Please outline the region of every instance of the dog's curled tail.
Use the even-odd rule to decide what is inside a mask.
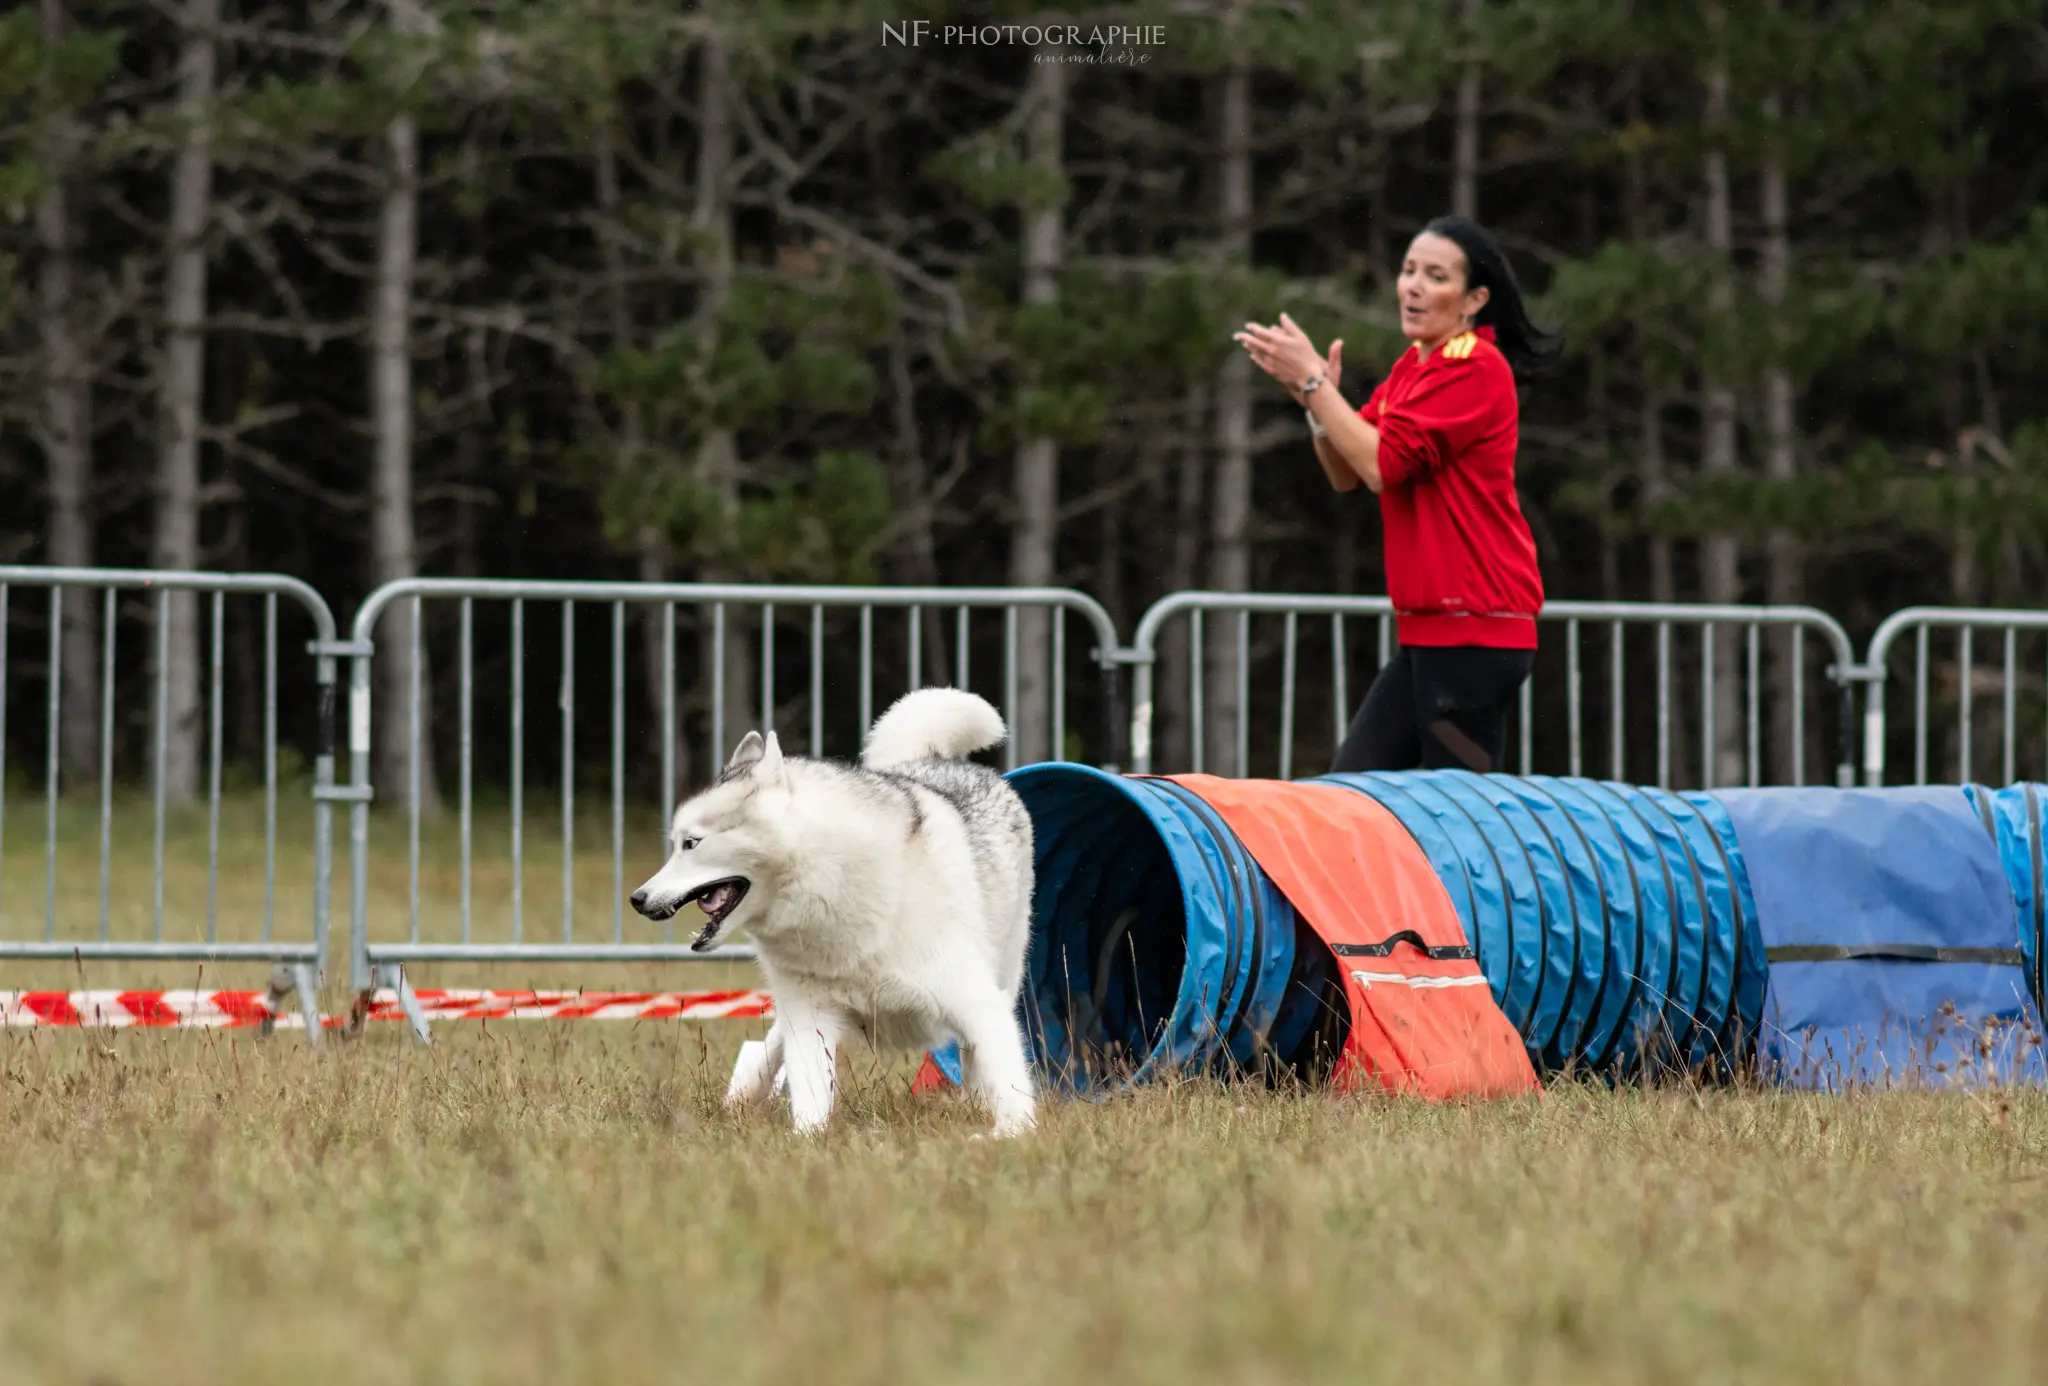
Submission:
[[[925,688],[904,695],[876,720],[868,735],[862,763],[873,770],[926,759],[956,759],[1003,743],[1008,733],[1000,713],[981,696],[953,688]]]

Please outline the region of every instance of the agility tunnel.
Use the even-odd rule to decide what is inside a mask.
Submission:
[[[1051,1088],[1094,1093],[1177,1073],[1269,1071],[1450,1096],[1519,1092],[1567,1070],[1615,1081],[1754,1071],[1771,1083],[1807,1087],[1970,1079],[2043,1081],[2039,1028],[2044,798],[2038,788],[1780,789],[1677,793],[1586,779],[1416,771],[1282,782],[1119,775],[1055,762],[1010,773],[1035,823],[1037,882],[1023,1021],[1041,1077]],[[955,1055],[938,1065],[957,1082]]]

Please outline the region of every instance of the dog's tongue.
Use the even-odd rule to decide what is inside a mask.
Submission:
[[[703,897],[700,904],[705,914],[715,920],[730,907],[735,888],[728,883],[717,887]]]

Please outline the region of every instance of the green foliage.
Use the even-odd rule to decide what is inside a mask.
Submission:
[[[1622,0],[1255,0],[1139,1],[1089,11],[961,0],[431,1],[431,33],[400,34],[381,4],[238,11],[217,125],[209,368],[224,371],[207,423],[240,430],[206,449],[223,531],[278,539],[361,522],[366,313],[384,135],[394,114],[410,113],[421,136],[415,374],[422,527],[438,563],[448,495],[483,496],[499,566],[586,570],[651,524],[693,561],[764,577],[900,574],[884,479],[948,473],[929,518],[944,579],[995,581],[1009,451],[1030,436],[1060,445],[1063,497],[1104,495],[1161,451],[1201,450],[1182,419],[1237,351],[1233,330],[1290,313],[1319,346],[1345,339],[1345,393],[1361,399],[1402,349],[1390,284],[1401,236],[1446,201],[1455,91],[1476,66],[1482,94],[1480,205],[1571,352],[1563,373],[1524,389],[1523,477],[1564,558],[1553,589],[1576,594],[1593,582],[1589,541],[1792,530],[1813,546],[1816,587],[1865,573],[1838,556],[1909,544],[1930,555],[2048,526],[2041,435],[2048,378],[2048,212],[2029,208],[2047,179],[2038,0],[1860,0],[1689,8]],[[37,226],[56,116],[71,115],[99,389],[98,462],[113,514],[147,490],[155,445],[142,370],[160,351],[165,152],[174,114],[172,11],[131,0],[69,5],[74,34],[47,48],[35,5],[0,11],[0,455],[35,459]],[[1144,64],[1073,66],[1060,166],[1028,160],[1019,101],[1031,69],[1021,45],[885,47],[880,26],[918,20],[1158,28]],[[715,306],[697,184],[702,42],[715,31],[733,60],[732,277]],[[1252,76],[1253,263],[1229,263],[1217,249],[1219,77],[1239,58]],[[1281,586],[1329,581],[1327,546],[1266,537],[1321,531],[1326,497],[1260,470],[1253,527],[1257,569]],[[1699,478],[1701,387],[1710,375],[1735,391],[1739,457],[1733,477]],[[1045,210],[1062,217],[1064,247],[1052,303],[1024,304],[1021,224]],[[1765,388],[1780,372],[1793,388],[1797,478],[1763,482]],[[1781,296],[1765,283],[1762,174],[1773,161],[1787,176],[1788,267]],[[1728,167],[1732,252],[1718,261],[1705,243],[1703,160],[1713,150]],[[1669,495],[1644,498],[1638,411],[1661,399]],[[1123,537],[1129,600],[1159,579],[1157,524]],[[615,156],[616,201],[597,204],[598,137]],[[1706,120],[1705,83],[1717,69],[1729,80],[1726,119]],[[1062,539],[1062,562],[1094,561],[1088,520]],[[27,536],[46,499],[26,486],[8,494]],[[1258,425],[1283,415],[1286,401],[1260,378]],[[1373,528],[1361,521],[1359,579],[1371,572]],[[700,474],[731,434],[730,474]],[[916,396],[898,410],[896,345]],[[1945,569],[1900,577],[1940,589]]]

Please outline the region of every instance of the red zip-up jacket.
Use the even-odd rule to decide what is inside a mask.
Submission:
[[[1518,442],[1518,399],[1512,369],[1494,342],[1492,327],[1481,327],[1446,340],[1425,362],[1413,347],[1401,356],[1358,414],[1380,430],[1379,462],[1387,585],[1401,645],[1533,649],[1544,594],[1533,537],[1517,499],[1513,469]]]

